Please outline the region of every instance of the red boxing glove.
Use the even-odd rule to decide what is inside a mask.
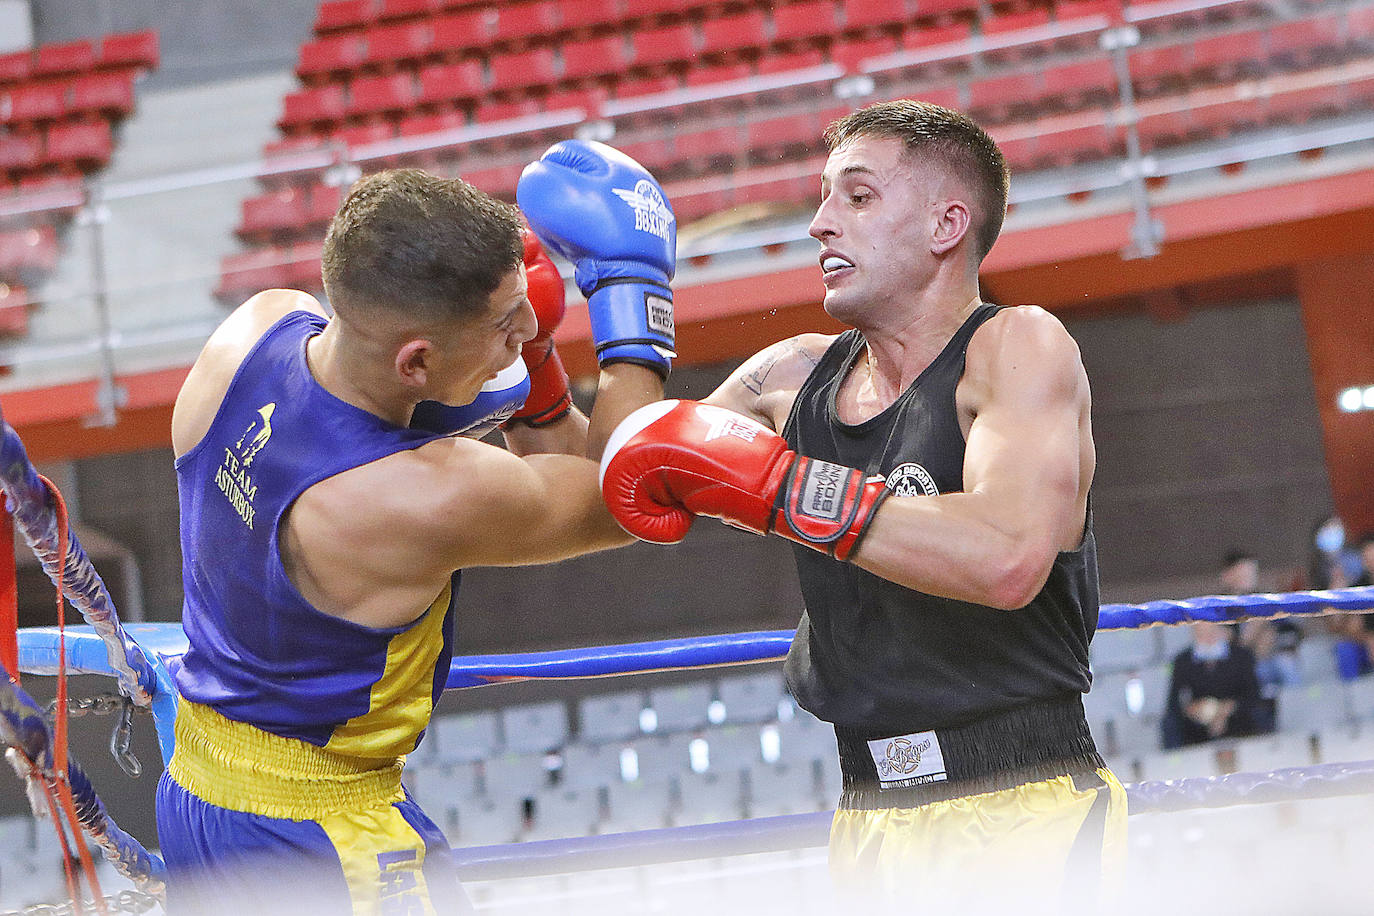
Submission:
[[[537,317],[537,334],[522,346],[522,356],[530,376],[530,392],[523,407],[510,418],[536,428],[552,424],[568,414],[572,406],[568,377],[553,341],[553,334],[563,318],[565,310],[565,293],[563,281],[555,265],[543,249],[534,233],[526,229],[524,233],[524,264],[527,272],[528,296]]]
[[[845,561],[857,546],[878,507],[890,492],[880,477],[868,478],[860,470],[796,455],[782,438],[766,427],[733,411],[692,401],[668,400],[644,406],[627,417],[613,432],[601,462],[601,489],[612,515],[631,535],[656,543],[674,543],[684,538],[696,515],[708,515],[761,535],[772,532]]]

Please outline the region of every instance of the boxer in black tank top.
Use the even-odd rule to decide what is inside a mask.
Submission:
[[[1088,383],[1076,345],[1057,318],[1033,306],[1002,308],[982,303],[977,275],[1005,215],[1008,174],[997,144],[964,115],[925,103],[897,100],[869,105],[829,125],[821,202],[809,231],[817,239],[826,313],[853,329],[837,336],[801,334],[757,353],[702,403],[669,400],[633,413],[613,435],[602,464],[602,492],[621,525],[648,541],[680,540],[696,515],[712,515],[740,528],[793,540],[806,608],[785,666],[789,684],[801,706],[835,725],[844,784],[831,832],[831,869],[853,905],[944,907],[959,913],[1101,913],[1125,862],[1125,792],[1098,754],[1083,715],[1081,695],[1089,689],[1088,650],[1098,613],[1096,553],[1089,496],[1095,465]]]

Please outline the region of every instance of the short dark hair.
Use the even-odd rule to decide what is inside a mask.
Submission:
[[[519,211],[459,179],[440,178],[418,169],[395,169],[364,176],[353,185],[330,224],[323,248],[323,281],[331,306],[340,313],[354,314],[383,309],[410,316],[424,323],[449,321],[480,313],[504,278],[520,263],[523,252]]]
[[[1000,233],[1006,211],[1009,183],[1009,173],[1005,158],[995,142],[979,125],[962,113],[930,103],[911,99],[898,99],[870,104],[832,122],[822,136],[830,152],[858,137],[877,136],[901,140],[910,152],[931,156],[968,185],[977,197],[975,203],[983,211],[980,219],[975,214],[976,252],[979,263],[987,255]]]
[[[1222,557],[1221,569],[1226,570],[1243,561],[1258,561],[1257,557],[1254,553],[1241,549],[1230,549]]]

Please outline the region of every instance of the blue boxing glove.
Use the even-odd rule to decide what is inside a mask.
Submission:
[[[588,300],[591,328],[599,363],[630,362],[648,366],[667,378],[675,348],[671,279],[675,270],[677,222],[655,178],[632,158],[604,144],[592,141],[567,140],[554,144],[540,159],[525,168],[517,185],[517,201],[532,229],[544,244],[574,263],[576,286]]]
[[[477,397],[467,405],[453,406],[430,400],[419,402],[413,412],[409,428],[472,438],[481,438],[504,423],[522,407],[531,390],[530,378],[523,359],[518,357],[513,363],[483,385]]]

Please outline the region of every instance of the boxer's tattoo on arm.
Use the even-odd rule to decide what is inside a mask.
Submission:
[[[818,365],[819,359],[795,339],[783,345],[776,346],[765,352],[760,363],[750,371],[741,377],[741,383],[752,393],[757,396],[762,396],[767,377],[776,364],[787,355],[794,352],[801,355],[813,369]]]

